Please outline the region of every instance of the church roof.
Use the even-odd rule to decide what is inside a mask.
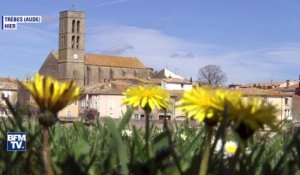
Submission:
[[[95,54],[88,54],[88,53],[84,55],[85,60],[85,64],[95,66],[102,66],[113,67],[128,68],[132,68],[147,69],[147,68],[138,58],[134,57],[115,56],[111,55]],[[58,52],[53,52],[53,54],[58,60]]]

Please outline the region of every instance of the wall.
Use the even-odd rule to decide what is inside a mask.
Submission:
[[[182,83],[183,84],[179,83],[168,83],[164,81],[162,81],[161,84],[162,87],[168,90],[187,90],[192,89],[192,84],[188,84]]]
[[[74,102],[66,107],[60,111],[59,110],[58,117],[61,118],[71,118],[69,117],[78,118],[79,116],[79,104],[77,100],[76,102]],[[72,115],[68,116],[68,111],[72,112],[70,114]]]
[[[151,70],[149,69],[141,69],[125,68],[111,67],[99,66],[85,65],[85,84],[88,85],[92,85],[101,82],[108,82],[116,77],[121,77],[128,76],[128,75],[137,77],[142,78],[146,78],[150,77]]]
[[[276,118],[280,121],[284,120],[284,119],[290,115],[292,115],[292,97],[288,96],[261,96],[262,99],[266,101],[266,102],[271,104],[275,106],[277,111],[276,116]],[[285,104],[285,98],[287,98],[287,104]]]
[[[122,106],[123,95],[104,95],[100,94],[102,95],[89,95],[89,107],[92,108],[97,109],[100,114],[100,117],[105,117],[109,116],[113,118],[119,118],[123,115],[121,114],[126,112],[126,106]],[[81,108],[82,112],[87,106],[82,107],[80,103]],[[86,99],[82,100],[85,101],[85,100]],[[95,104],[96,102],[97,104],[97,105]]]

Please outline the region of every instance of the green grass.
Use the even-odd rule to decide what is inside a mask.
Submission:
[[[50,130],[50,143],[52,162],[56,174],[90,174],[94,175],[105,174],[198,174],[199,166],[202,154],[202,147],[205,136],[205,127],[190,127],[186,122],[180,123],[173,122],[162,129],[152,126],[150,128],[150,153],[146,155],[145,146],[144,131],[128,124],[133,111],[127,111],[121,120],[116,122],[109,118],[107,118],[102,121],[94,121],[88,126],[81,122],[65,125],[57,123]],[[284,131],[276,133],[272,137],[258,136],[258,134],[253,139],[245,141],[240,140],[235,133],[221,128],[216,128],[219,134],[215,134],[215,143],[217,139],[225,140],[234,140],[239,143],[239,148],[235,155],[226,157],[221,150],[217,152],[213,149],[210,157],[208,169],[209,174],[287,174],[300,174],[300,132],[283,136]],[[41,155],[42,148],[41,141],[41,127],[37,124],[29,122],[23,123],[18,119],[18,115],[13,118],[0,121],[0,144],[1,148],[0,155],[0,174],[45,174],[42,156]],[[9,131],[27,131],[27,152],[6,152],[6,133]],[[132,136],[122,136],[122,130],[132,130]],[[181,139],[181,133],[187,136],[186,140]]]

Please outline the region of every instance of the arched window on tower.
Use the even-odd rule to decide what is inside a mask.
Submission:
[[[77,36],[76,47],[78,50],[79,48],[80,38],[81,37]]]
[[[75,36],[73,34],[71,44],[71,48],[74,48],[75,42]]]
[[[72,23],[72,33],[76,32],[75,31],[75,20],[73,20]]]
[[[78,19],[77,24],[77,33],[79,33],[80,29],[80,21]]]
[[[66,47],[65,44],[65,36],[61,36],[61,40],[60,44],[61,44],[60,48],[65,48]]]

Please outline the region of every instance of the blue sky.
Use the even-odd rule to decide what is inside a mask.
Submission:
[[[260,81],[284,81],[288,79],[294,80],[298,79],[300,64],[300,1],[294,0],[192,0],[185,1],[181,0],[97,0],[82,1],[68,0],[64,1],[60,0],[1,0],[0,15],[41,15],[43,19],[42,24],[19,24],[17,31],[0,31],[0,58],[1,62],[0,77],[12,77],[23,78],[37,72],[50,51],[58,49],[58,15],[60,11],[72,9],[72,3],[75,9],[86,12],[86,53],[99,53],[139,57],[149,67],[159,70],[165,67],[186,77],[197,77],[197,73],[200,68],[208,64],[219,64],[228,76],[228,83],[242,83]]]

